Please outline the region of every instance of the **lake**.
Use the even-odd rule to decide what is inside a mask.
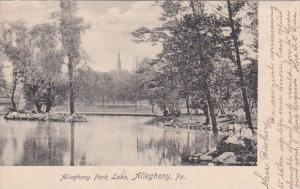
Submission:
[[[89,122],[83,123],[47,122],[21,121],[7,121],[2,118],[0,120],[0,164],[3,166],[15,166],[19,165],[26,166],[64,166],[75,166],[128,165],[183,165],[182,159],[182,155],[190,153],[197,153],[210,150],[214,147],[213,137],[210,131],[200,131],[184,129],[178,129],[146,125],[143,123],[151,117],[119,116],[88,116]]]

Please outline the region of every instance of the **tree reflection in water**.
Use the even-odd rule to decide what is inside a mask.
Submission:
[[[4,165],[3,160],[3,156],[4,152],[3,154],[4,148],[7,144],[7,138],[4,138],[0,137],[0,157],[1,165]]]
[[[74,141],[75,135],[74,137],[75,133],[74,122],[70,122],[70,130],[71,134],[70,136],[71,140],[71,144],[70,157],[70,165],[73,166],[74,166]]]
[[[0,159],[1,165],[18,165],[23,152],[24,133],[22,133],[18,132],[19,126],[16,126],[12,127],[4,127],[1,129],[0,136]]]
[[[77,158],[76,157],[80,154],[78,151],[76,154],[75,137],[76,133],[75,132],[76,123],[72,122],[70,122],[70,166],[74,166],[81,165],[79,166],[87,165],[86,157],[86,153],[82,152],[81,153],[82,153],[81,157]],[[87,138],[85,138],[86,143],[87,142]],[[83,139],[81,136],[81,140]],[[78,159],[78,161],[75,160]],[[83,142],[82,140],[81,143]]]
[[[190,154],[195,154],[205,152],[214,147],[214,143],[212,139],[212,135],[210,131],[201,131],[151,126],[144,125],[144,122],[150,118],[130,117],[112,117],[106,116],[100,117],[96,117],[89,116],[89,122],[85,123],[49,122],[11,121],[0,120],[0,161],[1,165],[41,165],[45,166],[52,165],[58,166],[59,165],[73,166],[86,165],[175,165],[181,165],[184,159],[188,158]]]
[[[39,165],[64,165],[64,156],[67,150],[69,145],[68,141],[64,136],[59,129],[54,129],[57,127],[52,127],[50,122],[39,122],[37,126],[29,132],[27,133],[26,138],[24,144],[24,151],[23,156],[20,163],[22,165],[32,165],[30,166]]]
[[[202,131],[192,132],[187,130],[183,130],[165,129],[162,137],[158,136],[154,133],[151,133],[151,137],[145,137],[141,134],[137,134],[137,152],[144,155],[148,153],[148,157],[153,159],[158,155],[160,157],[157,160],[158,165],[179,165],[183,163],[182,159],[188,158],[189,154],[205,153],[214,148],[215,146],[214,137],[211,131]],[[157,153],[152,156],[149,152],[154,151]]]

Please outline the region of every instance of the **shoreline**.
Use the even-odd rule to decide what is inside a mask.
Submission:
[[[133,116],[150,117],[157,117],[161,115],[158,115],[152,114],[136,113],[113,113],[97,112],[77,112],[74,114],[83,114],[89,116]],[[50,112],[50,114],[70,114],[67,112]],[[0,115],[3,116],[7,113],[4,112],[0,112]]]

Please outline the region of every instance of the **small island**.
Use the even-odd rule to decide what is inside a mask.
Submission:
[[[86,115],[82,114],[72,114],[72,115],[65,113],[35,113],[23,111],[16,111],[18,112],[13,111],[5,114],[4,119],[7,120],[19,120],[38,121],[46,121],[65,122],[87,122],[88,120]]]

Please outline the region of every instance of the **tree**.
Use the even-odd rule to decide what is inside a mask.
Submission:
[[[69,86],[69,94],[70,114],[74,114],[75,111],[74,106],[75,101],[74,82],[74,73],[76,69],[83,57],[82,58],[81,39],[81,35],[89,26],[85,25],[83,19],[75,16],[77,9],[77,5],[75,1],[71,0],[61,0],[60,3],[61,12],[59,14],[59,29],[61,36],[61,41],[64,53],[67,57],[68,61],[67,66],[68,66]]]
[[[215,110],[218,109],[224,115],[226,109],[235,108],[240,108],[239,104],[245,100],[245,95],[239,95],[239,90],[241,86],[251,93],[251,97],[254,105],[257,86],[255,83],[257,74],[256,57],[250,57],[249,49],[243,48],[239,49],[244,43],[240,40],[234,42],[232,35],[228,36],[228,30],[232,30],[232,21],[221,12],[219,12],[220,6],[213,10],[207,8],[208,2],[190,0],[188,6],[184,6],[182,2],[167,0],[158,3],[163,10],[161,20],[163,26],[151,28],[141,27],[132,33],[136,42],[141,42],[162,43],[162,51],[158,54],[154,66],[155,67],[153,77],[149,84],[155,91],[161,94],[154,98],[161,100],[161,107],[164,109],[169,100],[181,98],[191,99],[192,106],[196,108],[201,108],[206,115],[207,122],[211,121],[213,133],[217,134],[218,130]],[[241,28],[240,18],[235,18],[233,26],[237,38],[244,28]],[[255,18],[251,21],[245,18],[245,23],[251,26],[251,29],[257,33]],[[239,59],[249,63],[238,66],[236,62],[237,58],[237,50],[240,55]],[[243,6],[243,2],[237,2],[233,7],[236,12]],[[250,16],[256,13],[251,7],[250,9],[242,12]],[[257,49],[257,38],[251,46],[255,52]],[[246,76],[246,80],[243,85],[242,78]],[[245,76],[241,77],[241,73],[246,72]],[[246,116],[248,121],[249,117],[248,112]]]
[[[212,74],[212,78],[211,81],[214,93],[213,96],[214,99],[219,112],[223,115],[226,113],[225,110],[231,109],[235,109],[232,107],[236,106],[236,104],[231,102],[232,99],[239,100],[240,98],[235,99],[234,95],[239,92],[238,82],[235,71],[235,65],[231,60],[223,58],[219,58],[221,59],[216,59],[214,63],[214,68],[215,68]]]
[[[250,33],[251,33],[253,37],[252,38],[252,42],[249,46],[252,51],[252,57],[249,52],[246,54],[245,61],[251,62],[245,66],[244,65],[245,81],[248,90],[247,93],[248,94],[250,109],[252,113],[254,111],[252,110],[257,110],[257,101],[258,93],[257,95],[258,79],[258,66],[257,62],[258,54],[258,3],[256,2],[249,2],[249,0],[246,4],[246,9],[248,10],[246,15],[250,21],[250,23],[246,25],[245,24],[245,29],[247,29],[249,34]]]
[[[112,71],[109,73],[112,79],[113,85],[114,87],[113,92],[114,90],[114,95],[116,98],[117,99],[121,101],[123,105],[125,105],[125,101],[134,101],[135,93],[135,88],[134,84],[135,82],[135,78],[134,74],[126,70],[121,70],[119,71]]]
[[[237,65],[239,78],[240,78],[240,85],[242,92],[243,101],[244,105],[244,109],[246,116],[247,123],[254,134],[254,131],[252,123],[251,114],[249,103],[248,100],[247,90],[244,78],[244,74],[241,61],[239,45],[239,30],[238,25],[234,20],[233,16],[234,17],[240,9],[244,6],[245,2],[246,1],[237,1],[233,3],[232,4],[230,0],[227,0],[227,5],[229,18],[231,31],[231,35],[234,45],[235,52],[236,58],[235,60]]]
[[[93,70],[91,67],[87,66],[86,68],[82,68],[78,70],[78,74],[75,75],[75,80],[76,82],[74,83],[77,90],[76,93],[76,97],[78,97],[79,101],[86,103],[93,104],[97,102],[102,102],[103,106],[105,103],[105,96],[106,98],[106,103],[110,97],[110,95],[113,91],[111,87],[113,80],[112,76],[108,73],[98,72]]]
[[[250,111],[253,112],[257,107],[257,99],[258,95],[257,91],[258,83],[258,77],[257,79],[258,71],[257,62],[255,59],[254,61],[244,66],[243,69],[245,81],[245,83],[247,87],[247,92],[249,101]]]
[[[162,21],[164,21],[163,26],[152,29],[144,28],[140,28],[132,34],[138,39],[143,41],[162,42],[163,50],[158,56],[163,68],[168,67],[169,75],[173,76],[169,79],[177,88],[181,86],[181,91],[185,91],[187,93],[191,93],[197,91],[199,97],[204,95],[207,102],[214,135],[218,133],[215,111],[215,101],[212,95],[213,91],[211,79],[214,68],[215,57],[222,54],[224,44],[228,41],[223,35],[222,27],[224,24],[224,19],[218,18],[212,14],[208,14],[204,12],[204,6],[203,2],[198,2],[195,6],[194,1],[190,1],[189,7],[185,7],[181,5],[181,2],[165,1],[161,5],[164,11]],[[145,37],[150,35],[150,40]],[[169,66],[164,66],[163,64],[167,64]]]
[[[26,70],[26,72],[24,75],[24,94],[25,98],[29,104],[34,104],[36,107],[38,112],[42,113],[42,107],[44,102],[46,105],[45,112],[50,112],[51,108],[55,103],[55,99],[63,96],[63,83],[61,73],[61,69],[63,61],[63,55],[60,49],[58,49],[57,27],[52,24],[36,24],[30,32],[30,41],[32,48],[32,58],[31,63]]]
[[[0,92],[3,94],[5,94],[7,89],[7,83],[4,76],[4,66],[3,61],[5,60],[4,53],[1,51],[3,50],[0,45]]]
[[[148,87],[152,79],[153,81],[154,77],[154,72],[153,65],[151,65],[151,63],[153,60],[148,58],[144,58],[136,65],[135,78],[134,87],[133,89],[135,93],[134,95],[135,101],[136,104],[138,100],[148,100],[150,104],[152,107],[152,113],[154,113],[154,106],[155,102],[154,101],[154,97],[152,92]]]
[[[24,22],[18,21],[11,23],[7,23],[7,27],[3,29],[3,35],[1,41],[0,40],[1,47],[5,55],[12,64],[13,70],[12,76],[11,99],[12,107],[12,111],[17,111],[17,106],[15,101],[15,97],[17,86],[20,82],[23,77],[26,70],[27,65],[29,65],[31,61],[31,50],[30,52],[31,47],[28,39],[29,32],[27,27],[26,27]]]

